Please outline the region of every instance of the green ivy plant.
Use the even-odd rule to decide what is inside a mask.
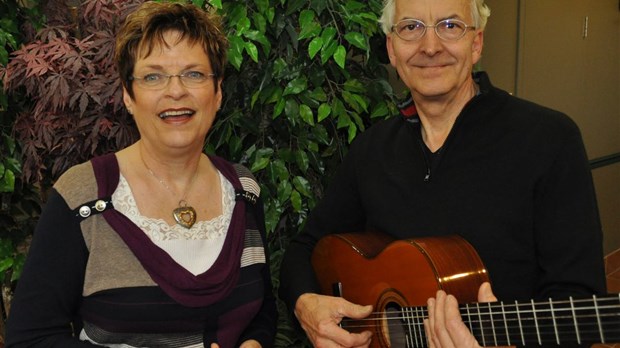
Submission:
[[[329,179],[355,137],[377,119],[385,118],[396,113],[395,96],[388,79],[385,39],[378,24],[382,0],[357,1],[353,0],[274,0],[228,1],[215,0],[210,2],[225,16],[226,29],[230,40],[229,67],[224,80],[224,103],[217,122],[209,135],[206,147],[208,151],[247,165],[261,183],[266,213],[266,223],[269,236],[275,287],[279,286],[279,266],[282,254],[291,238],[301,230],[309,213],[321,197]],[[305,344],[302,336],[296,333],[288,321],[288,314],[280,303],[281,322],[277,345],[299,347]]]

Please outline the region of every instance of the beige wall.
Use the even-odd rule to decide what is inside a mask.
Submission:
[[[581,130],[590,160],[620,153],[620,13],[617,0],[485,0],[491,9],[491,15],[485,34],[485,45],[480,67],[489,72],[493,84],[518,96],[564,112],[573,118]],[[606,253],[620,248],[620,163],[593,170],[593,174],[604,233]],[[587,36],[584,31],[586,20],[588,24]]]

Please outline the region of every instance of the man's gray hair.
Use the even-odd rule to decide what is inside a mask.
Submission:
[[[470,5],[472,17],[474,21],[474,25],[478,28],[484,30],[489,16],[490,16],[490,10],[483,0],[470,0],[471,4]],[[385,0],[382,15],[379,21],[386,36],[391,30],[392,26],[394,25],[395,5],[396,0]]]

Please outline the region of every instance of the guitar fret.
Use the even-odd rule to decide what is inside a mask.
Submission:
[[[476,306],[478,317],[480,329],[480,332],[482,340],[482,346],[487,346],[486,341],[484,330],[484,325],[481,314],[479,303],[476,303]]]
[[[506,316],[506,313],[503,300],[500,303],[502,314],[503,321],[505,330],[506,338],[506,342],[508,346],[511,346],[510,335],[509,336],[508,324]]]
[[[595,312],[596,314],[597,322],[601,343],[606,343],[605,340],[603,333],[600,314],[596,299],[596,295],[593,295],[593,299]]]
[[[522,322],[521,320],[521,316],[519,310],[519,305],[517,301],[515,301],[515,306],[518,320],[518,324],[520,332],[522,343],[522,345],[525,345],[525,339],[524,335]]]
[[[578,325],[577,316],[576,316],[574,304],[572,296],[569,298],[571,309],[573,320],[577,342],[579,344],[581,344],[581,340],[580,333]]]
[[[534,301],[532,300],[529,302],[531,303],[532,311],[534,322],[536,328],[536,332],[538,340],[538,344],[542,346],[542,342],[539,328],[537,316]]]
[[[415,333],[416,324],[413,319],[413,317],[410,313],[412,309],[408,307],[404,309],[403,316],[407,324],[407,328],[408,334],[406,334],[406,343],[408,348],[411,347],[416,347],[413,345],[413,341],[414,337],[417,341],[417,336]]]
[[[500,345],[498,343],[495,326],[495,322],[493,318],[493,313],[491,304],[489,301],[488,306],[489,316],[491,324],[492,334],[493,332],[494,345],[496,346]]]
[[[560,345],[560,339],[559,334],[557,328],[557,324],[554,309],[553,304],[551,298],[549,298],[549,302],[552,319],[555,336],[557,345]]]
[[[417,323],[418,323],[417,327],[418,331],[417,329],[418,334],[416,335],[416,339],[419,344],[419,346],[423,346],[424,342],[425,333],[423,324],[423,320],[424,316],[421,308],[417,307],[416,310],[416,318],[418,318]]]

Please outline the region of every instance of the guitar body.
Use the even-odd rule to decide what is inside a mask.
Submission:
[[[378,232],[366,232],[328,235],[320,240],[314,250],[312,257],[312,264],[320,284],[323,294],[342,297],[354,303],[365,305],[372,304],[375,312],[380,312],[389,317],[391,312],[397,317],[401,308],[416,306],[426,306],[426,299],[435,296],[437,290],[442,289],[458,298],[461,303],[477,301],[477,292],[480,285],[489,280],[487,272],[473,247],[463,239],[457,236],[433,237],[403,240],[393,240]],[[372,320],[370,325],[360,321],[355,321],[345,328],[351,331],[373,330],[373,342],[370,347],[405,347],[397,341],[405,335],[386,321]],[[423,327],[418,327],[419,333],[419,340],[424,339]],[[426,346],[426,342],[420,342],[420,346]]]

